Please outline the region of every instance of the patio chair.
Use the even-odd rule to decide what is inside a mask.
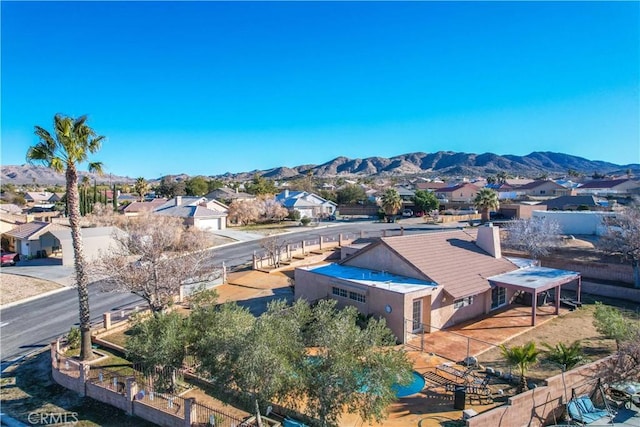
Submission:
[[[595,407],[590,397],[586,395],[572,398],[567,404],[567,411],[571,420],[580,423],[580,425],[587,425],[605,417],[609,417],[612,421],[615,416],[615,412],[605,409],[600,409]]]

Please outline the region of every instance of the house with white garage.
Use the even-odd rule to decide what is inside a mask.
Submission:
[[[559,312],[559,293],[562,285],[576,281],[580,292],[580,273],[539,267],[532,263],[502,257],[498,227],[484,226],[476,229],[435,232],[381,238],[336,263],[295,268],[295,299],[314,301],[322,299],[335,299],[339,306],[354,305],[362,314],[383,317],[399,342],[405,342],[414,332],[430,332],[490,313],[508,305],[518,294],[527,293],[537,302],[540,293],[555,291],[555,313]],[[532,324],[536,323],[536,304],[532,304]]]
[[[192,226],[204,230],[209,230],[213,231],[226,229],[228,212],[228,207],[222,203],[216,200],[208,200],[203,197],[190,197],[176,196],[153,210],[152,214],[170,216],[182,218],[186,226]]]
[[[309,193],[304,191],[291,191],[287,189],[276,195],[274,199],[290,211],[297,211],[300,213],[300,217],[317,218],[325,217],[334,214],[337,207],[337,203],[325,199],[313,193]]]
[[[36,221],[31,221],[18,225],[3,233],[3,237],[8,241],[8,249],[19,254],[21,259],[25,259],[46,257],[60,250],[60,242],[53,236],[48,233],[54,230],[61,230],[68,227],[50,222]]]

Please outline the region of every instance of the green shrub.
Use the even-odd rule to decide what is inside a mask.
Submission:
[[[301,215],[299,211],[295,210],[293,210],[289,212],[288,218],[295,221],[299,221],[301,219]]]
[[[69,346],[69,348],[73,349],[78,348],[80,347],[81,339],[81,332],[79,328],[75,327],[71,327],[69,332],[67,336],[67,342]]]
[[[309,218],[305,216],[306,217],[301,218],[300,221],[301,222],[303,226],[307,226],[311,221],[311,218]]]

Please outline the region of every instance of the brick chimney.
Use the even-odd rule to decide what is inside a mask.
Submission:
[[[478,230],[476,242],[476,245],[485,251],[495,258],[501,258],[501,248],[499,231],[499,227],[495,227],[492,223],[488,223],[484,225],[479,227]]]

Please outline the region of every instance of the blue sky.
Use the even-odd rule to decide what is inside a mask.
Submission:
[[[412,152],[452,151],[524,155],[534,151],[555,151],[619,164],[640,163],[640,2],[405,2],[19,2],[1,1],[1,107],[2,165],[22,164],[28,147],[35,143],[34,124],[50,129],[54,113],[90,116],[90,125],[108,139],[97,156],[112,174],[151,178],[178,173],[213,175],[304,164],[320,164],[339,156],[354,157],[391,156]]]

